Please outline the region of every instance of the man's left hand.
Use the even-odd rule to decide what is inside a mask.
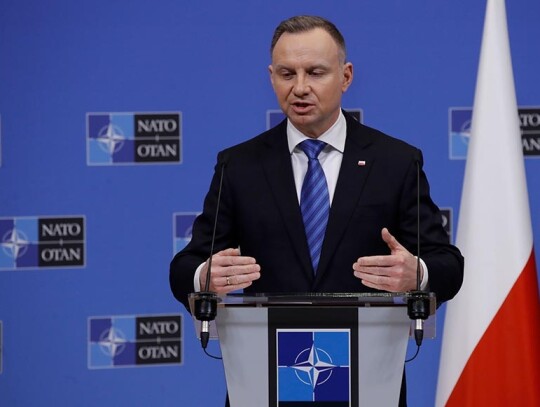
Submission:
[[[393,235],[389,232],[387,228],[383,228],[381,232],[382,238],[391,251],[391,255],[369,256],[359,258],[353,265],[354,274],[365,286],[380,290],[392,292],[403,292],[414,290],[417,284],[416,272],[417,268],[417,258],[401,245]],[[423,271],[421,268],[421,279],[423,275]]]

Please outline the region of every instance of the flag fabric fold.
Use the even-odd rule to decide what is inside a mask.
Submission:
[[[471,133],[464,179],[456,242],[465,257],[465,273],[463,287],[454,300],[447,304],[436,398],[436,406],[540,406],[540,307],[530,214],[516,98],[514,86],[504,0],[488,0],[487,4],[474,103]]]

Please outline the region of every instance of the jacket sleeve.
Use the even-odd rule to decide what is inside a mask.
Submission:
[[[236,240],[231,232],[233,223],[231,207],[226,178],[226,152],[219,152],[218,158],[209,190],[204,201],[203,211],[195,220],[192,230],[192,237],[190,243],[182,250],[175,255],[170,264],[169,277],[170,288],[175,298],[182,303],[189,312],[188,295],[194,291],[194,278],[196,269],[209,258],[215,221],[217,213],[218,219],[214,249],[214,253],[229,247],[238,247]],[[218,198],[222,173],[223,175],[223,182],[218,213]]]

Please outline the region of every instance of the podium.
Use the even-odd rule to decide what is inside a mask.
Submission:
[[[216,320],[210,327],[211,337],[219,339],[231,407],[283,407],[322,406],[331,407],[398,406],[404,363],[411,323],[407,315],[407,293],[362,293],[330,294],[308,293],[304,294],[230,294],[220,298]],[[434,318],[429,317],[424,334],[426,338],[434,337]],[[434,294],[429,294],[430,315],[434,316],[436,307]],[[195,320],[196,331],[200,331],[200,322]],[[193,310],[194,293],[189,297]]]

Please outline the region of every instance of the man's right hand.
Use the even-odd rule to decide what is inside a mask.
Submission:
[[[243,289],[251,285],[253,281],[259,279],[261,267],[256,262],[254,258],[240,255],[240,250],[231,248],[219,252],[213,255],[209,290],[220,294],[224,294],[241,289]],[[199,278],[201,287],[205,287],[207,275],[208,259],[201,271]]]

